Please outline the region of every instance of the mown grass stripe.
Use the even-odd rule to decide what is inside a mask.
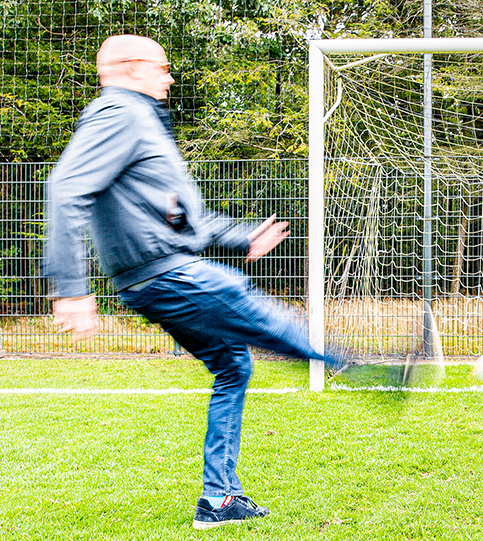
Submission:
[[[354,392],[358,391],[387,392],[401,392],[424,393],[458,393],[479,392],[483,392],[483,386],[473,386],[457,388],[457,387],[450,388],[438,387],[411,387],[381,386],[370,386],[352,387],[347,385],[336,383],[332,383],[329,388],[331,390],[354,391]]]
[[[9,389],[0,389],[0,394],[50,394],[95,395],[166,395],[173,394],[177,395],[184,394],[211,394],[212,389],[181,389],[177,388],[159,389],[91,389],[81,388],[77,389],[59,388],[13,388]],[[265,394],[284,394],[297,392],[301,389],[292,388],[278,389],[266,389],[254,388],[247,391],[248,393]]]

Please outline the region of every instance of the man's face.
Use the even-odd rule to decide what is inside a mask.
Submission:
[[[163,100],[167,99],[169,88],[174,82],[169,70],[170,67],[166,56],[163,49],[160,46],[159,49],[145,53],[142,58],[130,60],[136,64],[134,71],[134,76],[137,77],[144,93],[153,97],[158,100]]]
[[[158,43],[151,39],[132,35],[120,35],[110,37],[104,41],[97,55],[97,68],[102,86],[117,86],[140,92],[161,100],[167,99],[169,88],[174,81],[169,72],[169,64],[164,50]]]

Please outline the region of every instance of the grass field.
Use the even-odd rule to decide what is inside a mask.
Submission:
[[[483,392],[436,393],[328,391],[314,394],[308,391],[308,367],[304,363],[257,360],[251,388],[299,388],[299,392],[287,394],[247,394],[239,474],[249,495],[272,510],[269,517],[237,526],[230,525],[207,532],[193,531],[191,525],[194,507],[201,490],[202,449],[208,394],[130,395],[0,394],[2,441],[0,495],[0,540],[238,540],[474,540],[483,539],[483,414]],[[200,389],[209,387],[212,379],[199,362],[189,358],[66,358],[61,356],[52,358],[9,358],[0,360],[0,388],[113,389]],[[448,367],[440,386],[463,389],[474,385],[467,364]],[[377,367],[376,373],[363,375],[365,384],[384,379],[384,367]]]

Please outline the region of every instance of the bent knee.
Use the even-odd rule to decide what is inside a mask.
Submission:
[[[252,363],[250,359],[249,361],[240,366],[237,366],[235,370],[236,373],[239,381],[244,383],[248,383],[252,373]]]
[[[220,383],[229,384],[238,387],[243,387],[247,385],[252,373],[252,363],[250,358],[246,359],[235,359],[231,362],[226,364],[224,368],[216,373],[216,380]]]

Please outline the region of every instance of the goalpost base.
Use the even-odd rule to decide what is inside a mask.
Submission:
[[[317,360],[311,359],[310,362],[310,391],[314,391],[316,392],[323,391],[325,387],[325,365],[324,361]]]

